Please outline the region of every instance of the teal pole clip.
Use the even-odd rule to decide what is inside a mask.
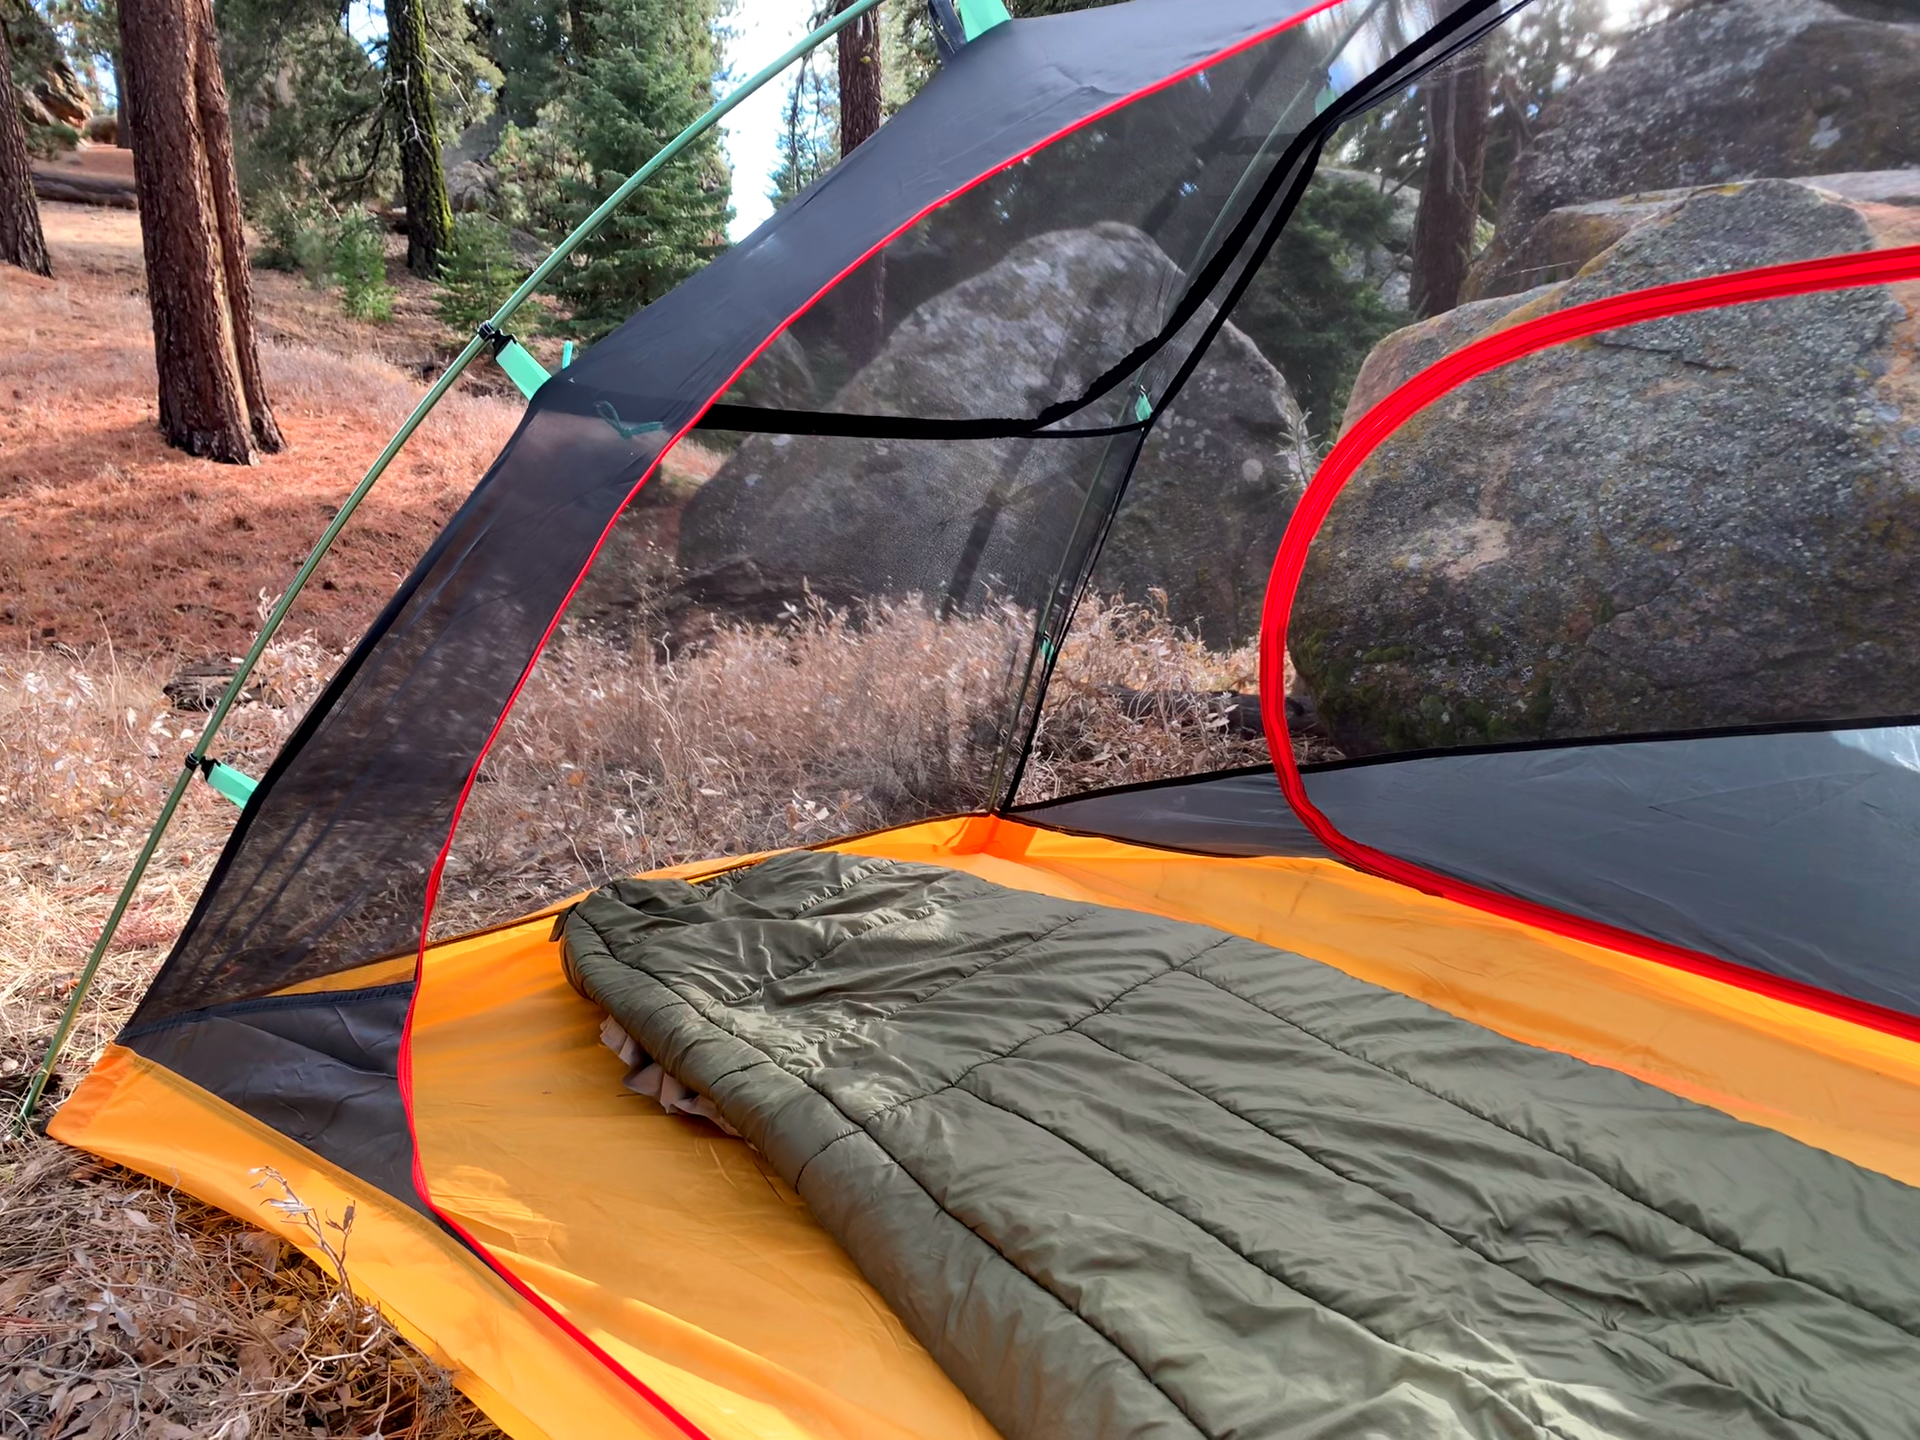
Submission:
[[[988,31],[1009,21],[1011,17],[1002,0],[957,0],[957,7],[966,39],[971,41]]]
[[[501,331],[490,321],[480,325],[477,335],[491,349],[496,361],[529,400],[551,376],[544,366],[509,333]]]
[[[258,782],[237,769],[222,762],[195,753],[188,756],[187,767],[199,769],[211,788],[243,810],[258,786]]]

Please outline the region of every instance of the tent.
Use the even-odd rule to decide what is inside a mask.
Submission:
[[[1334,163],[1382,115],[1428,113],[1532,12],[1493,0],[1327,0],[1297,14],[1268,0],[1140,1],[994,26],[937,5],[946,65],[872,140],[693,278],[534,388],[523,422],[258,784],[185,931],[126,1029],[55,1116],[49,1133],[272,1226],[253,1186],[266,1166],[324,1215],[355,1209],[350,1279],[513,1435],[972,1436],[1022,1432],[1027,1402],[955,1383],[936,1321],[906,1318],[767,1153],[621,1087],[623,1037],[573,983],[579,880],[510,916],[484,915],[482,816],[563,801],[592,765],[635,784],[590,879],[616,880],[660,829],[649,794],[723,809],[728,774],[777,769],[788,833],[826,855],[933,865],[1031,901],[1200,925],[1273,948],[1562,1067],[1552,1076],[1632,1077],[1651,1143],[1712,1120],[1715,1156],[1793,1154],[1805,1191],[1753,1198],[1679,1194],[1698,1232],[1787,1285],[1812,1216],[1878,1250],[1828,1285],[1878,1330],[1851,1357],[1884,1381],[1916,1353],[1913,1232],[1876,1231],[1920,1186],[1920,910],[1909,871],[1920,793],[1904,572],[1916,440],[1909,393],[1920,236],[1865,166],[1738,173],[1681,124],[1578,127],[1581,144],[1675,150],[1678,181],[1588,196],[1542,183],[1524,254],[1466,302],[1374,348],[1339,427],[1307,414],[1256,335],[1307,333],[1367,353],[1375,302],[1405,309],[1406,247],[1364,246],[1314,273],[1340,199],[1390,228],[1399,200]],[[1583,1419],[1435,1416],[1431,1433],[1691,1434],[1687,1415],[1622,1410],[1613,1429]],[[1786,1361],[1787,1380],[1753,1433],[1861,1434]],[[674,751],[673,697],[714,679],[701,654],[771,659],[709,695],[713,747]],[[649,884],[735,874],[781,838],[764,806],[699,861],[655,870]],[[1728,152],[1790,102],[1758,63],[1720,121]],[[527,793],[503,769],[545,733],[600,748]],[[1669,21],[1668,92],[1707,51],[1685,37],[1745,0]],[[1259,680],[1169,678],[1175,654],[1252,655]],[[1788,467],[1820,505],[1768,490],[1747,508],[1714,507]],[[1828,30],[1868,24],[1906,45],[1912,27],[1814,6]],[[675,551],[667,601],[635,579],[661,544]],[[1553,1108],[1546,1081],[1499,1122],[1518,1130]],[[1319,316],[1300,297],[1311,272],[1349,305]],[[460,363],[486,347],[523,366],[511,336],[490,325]],[[1843,625],[1817,579],[1839,572],[1854,598]],[[1792,535],[1740,531],[1756,509],[1792,519]],[[609,693],[655,719],[615,734]],[[1465,1149],[1433,1166],[1491,1187]],[[1231,1433],[1196,1411],[1165,1433]],[[1598,1173],[1604,1128],[1575,1157]],[[1645,511],[1651,474],[1672,513]]]

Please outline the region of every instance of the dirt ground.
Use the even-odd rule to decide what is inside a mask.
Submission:
[[[56,270],[50,281],[8,267],[0,272],[0,308],[11,343],[0,370],[0,646],[97,645],[109,634],[124,653],[201,658],[244,647],[254,631],[259,594],[277,590],[458,341],[433,313],[430,287],[392,266],[399,294],[391,324],[349,320],[334,297],[285,272],[254,271],[269,392],[289,447],[252,468],[211,464],[166,448],[155,427],[155,393],[137,217],[133,212],[50,203],[42,211]],[[355,638],[509,435],[521,407],[491,365],[483,367],[394,465],[326,564],[295,621],[337,648]]]

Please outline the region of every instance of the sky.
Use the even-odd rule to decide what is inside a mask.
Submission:
[[[773,208],[766,194],[779,160],[781,113],[786,92],[785,77],[769,83],[730,114],[724,125],[726,151],[733,170],[732,200],[737,214],[730,228],[731,239],[742,239],[770,215]],[[729,81],[721,90],[746,79],[807,33],[813,0],[738,0],[729,23],[735,34],[728,47]]]

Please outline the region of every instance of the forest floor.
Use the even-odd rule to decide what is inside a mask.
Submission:
[[[390,266],[398,297],[391,324],[348,320],[336,298],[289,274],[255,271],[265,372],[288,450],[253,467],[216,466],[167,449],[154,427],[155,381],[136,214],[49,202],[42,207],[55,273],[49,281],[0,266],[0,566],[0,1107],[9,1117],[149,822],[203,716],[174,711],[161,687],[182,663],[237,656],[256,629],[261,602],[278,591],[353,484],[459,341],[434,315],[430,288]],[[155,1183],[37,1137],[0,1147],[0,1436],[3,1440],[307,1436],[463,1437],[499,1434],[433,1367],[309,1262],[267,1235]],[[308,701],[511,433],[522,407],[490,366],[450,398],[378,488],[308,590],[268,668],[269,702],[242,707],[222,749],[258,774]],[[132,1008],[198,894],[236,811],[196,786],[101,973],[52,1090],[55,1099],[76,1081]]]

